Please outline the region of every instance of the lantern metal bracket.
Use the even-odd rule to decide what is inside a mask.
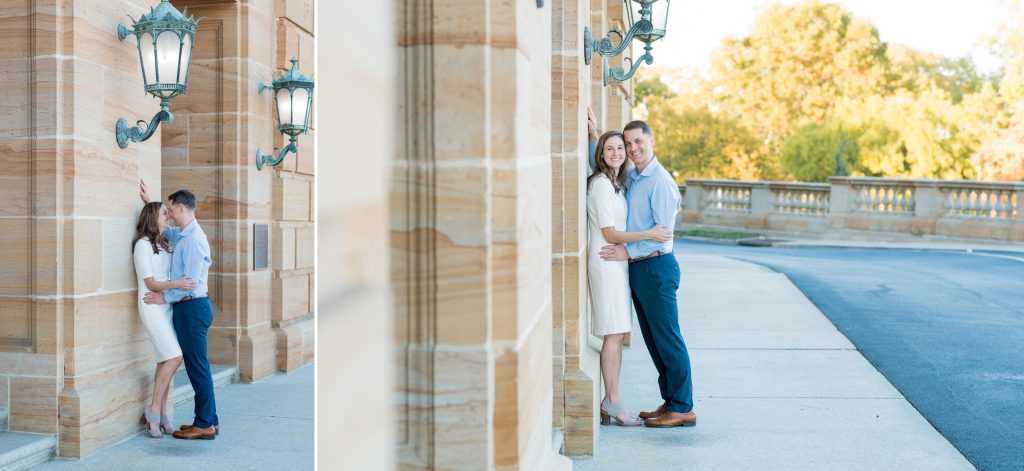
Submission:
[[[608,35],[604,38],[596,39],[592,38],[589,27],[584,27],[584,59],[586,64],[590,65],[593,52],[605,57],[613,57],[618,55],[623,52],[630,43],[636,34],[650,34],[653,30],[653,24],[648,20],[642,19],[631,27],[624,37],[619,30],[614,29],[609,31]],[[618,36],[619,44],[615,46],[611,38],[613,34]]]
[[[173,114],[169,111],[170,101],[163,101],[161,104],[161,109],[152,119],[148,124],[143,120],[138,120],[136,126],[130,127],[127,120],[123,118],[119,118],[116,124],[115,133],[118,146],[122,149],[126,149],[131,142],[140,142],[148,140],[155,132],[161,122],[169,122],[173,121]]]
[[[275,166],[281,163],[288,153],[297,153],[297,136],[290,136],[290,143],[283,149],[274,148],[274,152],[279,154],[276,157],[272,154],[265,154],[260,147],[257,151],[256,161],[257,169],[260,170],[266,165]]]
[[[653,57],[650,53],[651,47],[649,43],[645,47],[645,53],[639,57],[636,61],[629,57],[623,58],[623,65],[629,64],[628,74],[625,67],[619,67],[609,68],[606,58],[603,62],[603,73],[604,85],[608,85],[610,77],[619,82],[628,81],[637,71],[640,65],[644,63],[651,65],[653,62]]]
[[[118,24],[118,37],[120,41],[124,41],[128,36],[134,33],[134,31],[127,27],[122,24]],[[133,21],[133,23],[136,22],[134,19],[129,16]]]

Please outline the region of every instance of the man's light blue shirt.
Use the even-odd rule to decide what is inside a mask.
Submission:
[[[174,303],[187,296],[203,296],[208,294],[208,271],[212,263],[210,248],[206,235],[199,225],[197,220],[194,220],[182,230],[171,226],[166,232],[168,239],[173,241],[174,247],[171,264],[171,275],[170,280],[176,280],[184,276],[189,276],[197,285],[193,290],[188,291],[177,288],[172,288],[164,291],[164,298],[167,303]]]
[[[667,226],[670,233],[674,233],[675,217],[681,201],[678,187],[669,173],[661,165],[654,156],[642,172],[638,174],[635,167],[629,169],[626,195],[627,209],[626,231],[631,232],[645,231],[659,224]],[[625,244],[629,257],[633,259],[645,256],[659,250],[665,253],[671,253],[673,249],[672,241],[662,243],[648,239]]]

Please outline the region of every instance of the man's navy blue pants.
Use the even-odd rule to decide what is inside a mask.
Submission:
[[[207,354],[207,334],[213,318],[213,309],[210,300],[205,297],[177,303],[173,305],[173,324],[182,352],[187,375],[195,392],[195,417],[192,425],[201,428],[207,428],[213,425],[219,425],[216,410],[213,381]]]
[[[644,340],[659,375],[658,381],[661,395],[669,410],[675,412],[689,412],[693,409],[691,368],[687,348],[681,335],[678,318],[677,290],[680,282],[680,268],[673,254],[668,254],[639,261],[629,265],[629,276],[633,301]]]

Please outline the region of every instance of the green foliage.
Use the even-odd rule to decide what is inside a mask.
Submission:
[[[751,134],[735,120],[718,116],[706,110],[681,107],[671,99],[649,97],[646,103],[648,114],[647,120],[656,139],[654,149],[660,163],[680,182],[687,178],[725,178],[748,179],[756,178],[757,173],[752,163],[758,144]]]
[[[833,111],[834,104],[841,96],[857,96],[882,91],[888,84],[886,47],[880,40],[877,32],[869,23],[855,18],[840,5],[809,1],[795,6],[772,4],[759,16],[750,35],[739,39],[726,39],[713,57],[711,74],[716,100],[723,111],[739,120],[764,142],[769,155],[777,157],[786,138],[802,123],[823,124]]]
[[[826,182],[829,176],[848,176],[850,168],[857,166],[859,150],[856,137],[843,130],[812,124],[800,128],[784,142],[781,158],[783,169],[790,175],[801,181],[809,181]]]
[[[823,181],[840,174],[921,178],[1021,178],[1019,168],[1024,160],[1024,91],[1024,0],[1013,0],[1004,26],[989,40],[993,50],[1006,60],[1004,71],[992,77],[980,73],[969,58],[946,58],[900,45],[883,44],[875,27],[836,4],[810,0],[794,5],[771,5],[761,12],[748,36],[725,39],[713,55],[710,78],[674,75],[669,85],[659,79],[673,74],[663,69],[639,75],[634,87],[637,113],[652,125],[659,159],[679,181],[688,178],[718,178]]]

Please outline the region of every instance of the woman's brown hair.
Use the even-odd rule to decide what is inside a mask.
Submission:
[[[605,174],[612,183],[616,193],[624,190],[627,176],[626,161],[620,167],[616,176],[612,170],[603,159],[604,149],[607,140],[613,137],[619,137],[624,143],[625,141],[623,134],[617,131],[608,131],[601,136],[598,142],[595,158],[595,166],[594,170],[587,180],[587,184],[588,190],[592,181],[601,174]]]
[[[163,217],[161,213],[162,202],[148,202],[142,208],[136,228],[136,233],[132,243],[132,249],[133,253],[137,242],[144,237],[148,237],[150,243],[154,254],[158,254],[160,246],[167,252],[171,252],[169,242],[159,228],[158,218]]]

